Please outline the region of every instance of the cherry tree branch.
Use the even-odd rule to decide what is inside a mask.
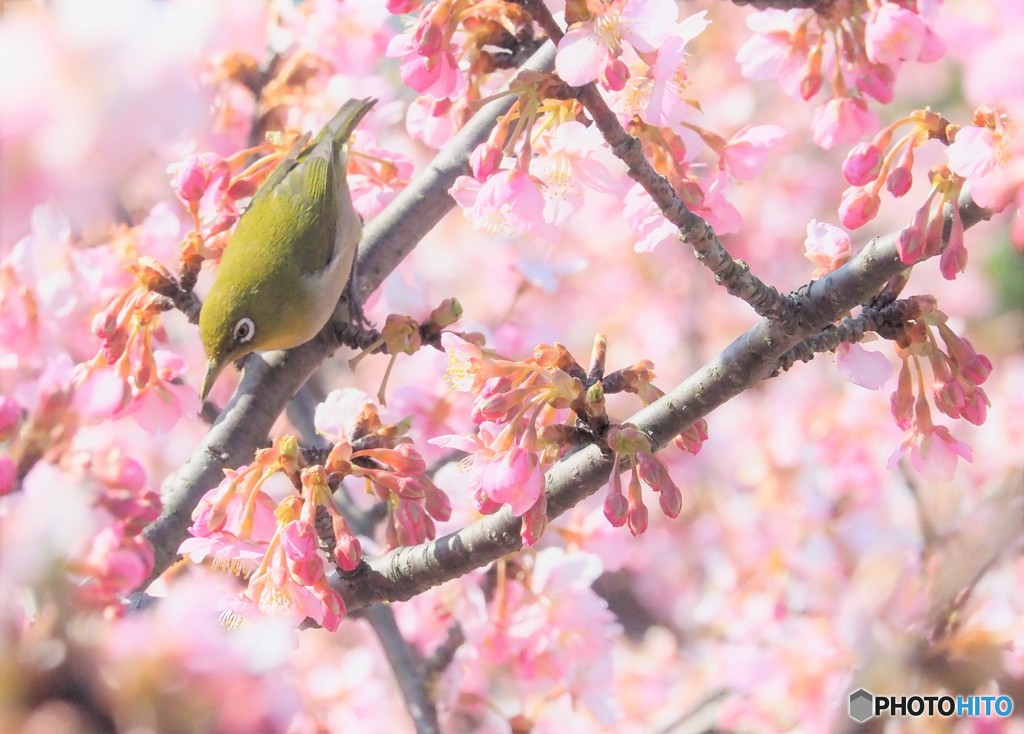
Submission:
[[[143,532],[155,550],[155,566],[149,580],[155,579],[172,563],[191,521],[191,514],[204,493],[222,481],[224,468],[233,468],[250,461],[257,447],[262,444],[278,415],[321,362],[337,349],[338,341],[328,326],[316,338],[292,350],[252,356],[245,363],[241,384],[208,433],[201,440],[191,458],[162,486],[164,504],[161,516]],[[448,192],[458,175],[469,174],[469,157],[472,150],[486,139],[497,120],[510,109],[515,97],[507,96],[484,105],[407,188],[396,197],[383,212],[367,224],[357,260],[357,292],[363,297],[375,290],[441,218],[455,205]],[[542,71],[553,66],[554,48],[547,43],[524,65],[524,69]]]
[[[648,435],[655,450],[664,447],[674,436],[721,405],[770,376],[784,354],[833,323],[845,313],[875,296],[892,277],[907,269],[897,253],[898,234],[873,239],[846,265],[797,291],[792,298],[802,318],[785,324],[765,317],[670,392],[628,419]],[[354,572],[332,576],[332,583],[352,611],[377,601],[406,600],[432,587],[487,564],[521,547],[520,522],[507,507],[462,529],[428,543],[397,548],[384,555],[366,558]],[[556,518],[605,485],[611,468],[611,453],[600,445],[589,445],[561,459],[545,477],[549,519]],[[991,215],[963,194],[958,208],[966,229]],[[951,222],[951,209],[946,210],[946,222]]]
[[[579,99],[615,155],[627,165],[627,174],[646,190],[667,220],[678,228],[679,238],[693,249],[699,261],[711,271],[717,283],[752,307],[759,316],[778,321],[788,320],[795,316],[794,305],[787,297],[752,274],[747,263],[732,258],[708,222],[688,208],[676,193],[669,181],[656,171],[644,153],[640,142],[626,132],[594,83],[579,88]],[[525,0],[524,4],[537,22],[553,42],[557,43],[564,34],[542,0]]]
[[[394,674],[417,734],[441,734],[436,707],[427,689],[428,670],[423,660],[403,637],[390,607],[382,604],[374,604],[364,610],[360,613],[370,624],[379,640]]]

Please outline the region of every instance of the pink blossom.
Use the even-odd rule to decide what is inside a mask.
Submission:
[[[595,126],[586,127],[575,120],[561,124],[554,132],[545,151],[530,164],[538,180],[543,184],[544,206],[544,220],[557,227],[564,226],[570,217],[580,209],[583,203],[584,186],[594,190],[607,192],[611,190],[611,174],[597,155],[603,148],[603,138]]]
[[[879,6],[868,16],[865,31],[865,48],[868,58],[873,62],[896,66],[902,61],[915,60],[919,57],[923,49],[927,30],[924,22],[919,14],[895,2],[885,2]]]
[[[694,212],[699,214],[708,221],[719,235],[735,233],[739,231],[742,225],[742,216],[739,211],[725,196],[728,184],[728,175],[724,169],[718,169],[717,173],[713,174],[710,182],[705,191],[703,199],[700,203],[691,206]]]
[[[315,408],[314,423],[317,432],[335,441],[350,441],[357,426],[357,421],[366,406],[375,405],[375,401],[362,391],[354,388],[335,389]]]
[[[203,153],[188,156],[182,162],[170,165],[166,171],[171,175],[171,186],[179,200],[193,212],[197,212],[201,201],[211,187],[221,195],[225,192],[231,173],[228,163],[215,153]]]
[[[859,344],[849,344],[845,343],[839,345],[836,350],[836,363],[837,369],[842,376],[852,383],[871,390],[881,389],[888,380],[892,373],[892,367],[887,357],[879,352],[869,351]]]
[[[636,252],[651,252],[661,244],[668,244],[678,241],[678,229],[665,218],[660,209],[643,187],[639,184],[634,184],[626,194],[623,206],[623,217],[632,230],[637,233],[638,238],[634,248]]]
[[[953,477],[958,457],[970,462],[974,459],[970,446],[954,438],[946,427],[933,425],[923,426],[915,424],[889,459],[888,468],[894,468],[903,457],[910,458],[911,465],[921,476],[930,481],[950,481]]]
[[[687,61],[689,55],[685,50],[686,44],[698,36],[711,22],[705,19],[706,11],[702,11],[688,17],[677,26],[674,32],[657,50],[657,57],[649,72],[651,87],[644,116],[651,124],[671,126],[677,125],[692,114],[692,108],[686,97],[686,91],[689,85]]]
[[[602,5],[593,20],[573,23],[558,44],[556,59],[556,72],[570,86],[580,86],[597,80],[612,59],[621,53],[623,41],[639,52],[652,52],[658,50],[674,31],[678,10],[673,0],[615,0],[607,5]]]
[[[858,90],[883,104],[890,104],[894,98],[894,92],[895,74],[890,66],[883,64],[868,64],[860,66],[856,81],[856,86]]]
[[[181,417],[193,417],[199,412],[200,402],[195,388],[178,380],[187,368],[184,358],[165,350],[156,350],[153,354],[156,369],[152,372],[152,379],[146,385],[138,386],[133,383],[129,387],[130,398],[123,406],[114,411],[111,417],[116,420],[130,415],[142,429],[154,435],[163,435],[169,432]]]
[[[839,96],[832,98],[816,109],[812,119],[812,135],[814,142],[822,148],[827,150],[838,145],[848,145],[856,142],[868,132],[878,127],[879,123],[877,115],[868,108],[864,100],[846,96]]]
[[[816,267],[812,277],[817,278],[833,271],[848,261],[851,255],[852,243],[849,234],[840,228],[812,219],[807,226],[807,236],[805,240],[805,257],[811,261]]]
[[[754,34],[737,52],[736,60],[740,65],[743,76],[749,79],[765,80],[778,78],[789,95],[799,94],[807,49],[798,43],[798,30],[802,28],[805,18],[803,11],[794,8],[786,11],[770,9],[749,15],[746,20],[747,26]]]
[[[461,207],[474,228],[511,237],[533,231],[551,236],[554,230],[543,219],[545,204],[539,180],[517,167],[510,169],[502,169],[481,183],[471,176],[459,176],[450,190],[451,195]]]
[[[749,181],[759,175],[764,166],[769,150],[787,135],[784,129],[775,125],[757,125],[744,127],[727,141],[723,157],[723,164],[733,178],[742,181]]]
[[[387,45],[386,55],[391,58],[400,58],[400,73],[403,83],[421,94],[437,99],[451,98],[457,96],[466,85],[465,77],[459,70],[455,54],[457,47],[451,43],[434,48],[421,45],[424,34],[415,30],[394,36]],[[427,21],[423,21],[426,26],[435,27]]]
[[[309,522],[293,521],[281,528],[279,535],[281,547],[284,552],[288,569],[299,582],[307,586],[312,586],[324,576],[324,561],[319,552],[319,540],[315,530]]]
[[[521,516],[537,502],[544,490],[544,476],[536,453],[516,445],[506,451],[497,453],[482,465],[476,477],[479,486],[491,501],[500,504],[508,504],[516,517]]]

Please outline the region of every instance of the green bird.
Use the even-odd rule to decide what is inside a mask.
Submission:
[[[204,399],[227,364],[256,351],[293,348],[313,338],[331,317],[349,281],[363,223],[353,207],[346,177],[349,136],[376,99],[348,100],[308,146],[301,139],[258,190],[238,223],[223,256],[213,285],[201,309],[199,322],[201,338],[208,361],[200,397]]]

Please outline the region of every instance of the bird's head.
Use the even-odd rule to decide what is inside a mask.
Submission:
[[[201,310],[199,322],[201,339],[207,358],[207,366],[200,397],[204,400],[218,377],[227,365],[259,349],[268,337],[266,320],[260,312],[258,299],[252,292],[238,289],[214,287],[208,295]]]

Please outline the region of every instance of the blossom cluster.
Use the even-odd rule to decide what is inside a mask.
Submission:
[[[641,495],[641,480],[659,494],[662,509],[668,517],[677,517],[682,505],[682,495],[653,451],[649,439],[630,424],[611,425],[605,409],[605,394],[632,392],[648,403],[662,394],[652,383],[655,374],[647,361],[605,375],[586,370],[559,344],[538,346],[529,359],[516,361],[499,357],[451,332],[441,338],[449,359],[446,378],[451,389],[473,394],[473,420],[479,427],[474,435],[438,437],[430,442],[470,454],[463,462],[469,473],[468,484],[480,513],[492,514],[506,504],[516,517],[522,517],[521,534],[525,547],[537,543],[547,524],[547,498],[544,492],[544,473],[566,451],[586,435],[573,431],[577,423],[605,441],[615,455],[605,513],[610,523],[618,527],[628,523],[631,534],[640,535],[647,527],[647,510]],[[707,437],[706,425],[702,420],[676,437],[677,446],[696,454]],[[619,477],[623,461],[631,467],[628,501],[623,494]],[[595,342],[595,354],[604,353],[604,339],[600,335]]]
[[[330,630],[336,630],[345,612],[344,601],[328,581],[329,563],[343,572],[353,572],[361,561],[361,545],[333,498],[333,492],[346,477],[363,478],[367,488],[388,508],[385,536],[389,547],[416,544],[435,537],[434,520],[447,520],[452,510],[447,497],[428,477],[424,460],[401,434],[401,426],[383,424],[373,403],[356,390],[334,391],[316,412],[317,430],[334,442],[319,464],[305,465],[296,439],[288,434],[278,438],[270,448],[259,450],[252,464],[225,471],[225,479],[201,499],[194,512],[190,534],[178,551],[197,564],[208,560],[214,569],[224,569],[246,580],[246,588],[228,602],[224,620],[232,627],[258,615],[282,615],[296,625],[308,618]],[[267,485],[281,475],[291,483],[282,496],[272,496]]]
[[[825,87],[830,97],[816,109],[812,123],[812,134],[815,142],[824,149],[855,143],[878,125],[878,117],[868,106],[868,98],[883,104],[893,102],[895,78],[905,62],[930,63],[942,58],[946,46],[934,28],[937,4],[923,1],[901,2],[893,0],[853,0],[849,2],[823,3],[820,9],[765,10],[748,18],[747,25],[756,34],[738,51],[737,58],[745,76],[752,79],[778,79],[787,93],[810,101]]]

